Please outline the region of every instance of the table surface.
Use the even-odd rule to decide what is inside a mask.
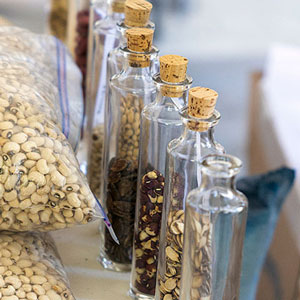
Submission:
[[[76,299],[77,300],[111,300],[115,299],[122,300],[132,299],[128,295],[130,273],[118,273],[104,270],[97,261],[97,256],[99,251],[100,239],[98,228],[99,222],[95,222],[90,224],[76,227],[69,229],[51,233],[55,241],[68,275],[72,290]]]

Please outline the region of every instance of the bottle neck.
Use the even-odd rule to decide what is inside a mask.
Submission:
[[[236,176],[222,177],[215,177],[210,175],[203,172],[202,171],[201,190],[208,190],[213,188],[220,187],[231,190],[235,190],[236,188]]]
[[[150,52],[135,52],[130,50],[126,47],[124,48],[118,48],[120,49],[120,53],[123,57],[124,59],[123,68],[123,72],[135,74],[140,75],[150,76],[152,81],[151,71],[151,68],[152,62],[156,59],[158,54],[158,50],[154,47],[153,46]]]
[[[186,75],[186,79],[182,82],[178,83],[168,83],[162,80],[159,73],[153,76],[153,78],[157,90],[156,103],[162,105],[167,103],[171,103],[179,110],[180,110],[187,105],[187,101],[188,91],[191,86],[193,81],[191,77],[187,76]]]
[[[184,133],[183,131],[182,138],[185,140],[193,141],[195,142],[200,141],[202,146],[204,146],[207,148],[213,148],[215,145],[214,130],[214,126],[213,126],[207,129],[209,130],[203,131],[199,131],[191,130],[187,123],[186,125],[185,123]]]
[[[235,182],[236,176],[239,172],[242,166],[242,162],[236,157],[229,155],[207,155],[203,160],[201,166],[202,166],[201,170],[202,180],[201,185],[201,189],[204,190],[215,189],[219,187],[223,189],[232,190],[236,190]]]
[[[123,70],[122,73],[127,75],[129,76],[133,76],[133,75],[137,76],[150,77],[151,79],[151,71],[150,66],[146,67],[134,67],[132,61],[127,58],[123,66]]]

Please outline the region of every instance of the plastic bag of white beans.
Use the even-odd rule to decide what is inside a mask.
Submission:
[[[63,44],[57,39],[51,36],[35,34],[27,30],[16,27],[0,27],[0,78],[2,78],[1,85],[5,84],[5,80],[11,80],[12,84],[8,93],[17,90],[26,87],[27,91],[31,94],[39,95],[43,100],[51,109],[52,117],[69,141],[73,149],[76,150],[80,139],[81,131],[83,120],[83,99],[81,85],[82,78],[81,73]]]
[[[0,299],[5,300],[68,300],[73,300],[75,299],[70,290],[67,276],[56,249],[54,242],[48,234],[44,233],[16,233],[0,232]]]
[[[59,69],[53,63],[57,60],[52,57],[55,43],[61,47],[60,43],[51,37],[36,35],[22,29],[11,27],[2,27],[0,31],[0,230],[19,231],[51,231],[89,222],[97,217],[101,217],[101,210],[96,211],[97,204],[84,176],[81,172],[75,155],[66,134],[66,115],[58,97],[61,93],[59,89],[56,74]],[[80,84],[75,79],[74,84],[74,90],[81,92]],[[72,102],[72,107],[82,101],[77,99]],[[76,130],[69,119],[69,129]]]

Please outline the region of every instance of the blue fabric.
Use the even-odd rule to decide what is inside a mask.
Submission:
[[[255,300],[256,291],[261,272],[273,237],[280,211],[285,199],[292,187],[295,177],[295,171],[287,168],[280,168],[280,169],[261,175],[253,176],[240,179],[237,183],[237,189],[247,196],[249,203],[249,208],[246,232],[243,254],[242,272],[240,292],[240,300]]]

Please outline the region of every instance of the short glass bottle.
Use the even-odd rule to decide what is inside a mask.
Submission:
[[[185,220],[183,262],[180,299],[185,300],[208,299],[239,299],[239,292],[242,258],[242,251],[247,217],[248,203],[247,199],[243,194],[236,190],[235,181],[235,177],[239,172],[242,165],[241,161],[237,158],[229,155],[210,155],[204,158],[201,169],[202,179],[201,186],[188,194],[186,205]]]
[[[136,195],[140,131],[140,118],[141,112],[144,107],[155,99],[155,88],[150,71],[150,61],[157,58],[158,50],[152,47],[151,51],[143,54],[130,51],[127,47],[123,49],[123,54],[126,60],[123,70],[118,74],[112,77],[109,83],[109,87],[108,96],[106,101],[104,150],[103,163],[103,176],[101,192],[101,196],[108,215],[120,243],[120,246],[115,243],[103,225],[100,232],[101,238],[100,255],[99,259],[104,268],[119,271],[130,271],[131,267]],[[139,61],[135,59],[147,59],[143,62]]]
[[[155,296],[156,300],[171,299],[179,299],[180,281],[182,260],[183,242],[184,220],[185,201],[189,192],[200,185],[201,181],[200,167],[199,163],[204,156],[210,154],[220,154],[224,153],[224,148],[214,140],[214,128],[218,123],[221,115],[215,110],[210,118],[205,120],[199,119],[188,115],[188,108],[183,108],[181,114],[185,127],[184,131],[180,138],[174,140],[169,143],[167,151],[166,178],[165,184],[163,214],[162,219],[160,237],[160,248],[158,264],[156,291]],[[171,295],[166,297],[167,293]]]
[[[90,75],[90,78],[87,83],[87,105],[85,131],[84,136],[88,149],[87,166],[88,178],[91,189],[97,197],[100,197],[101,170],[102,153],[104,134],[104,107],[107,79],[107,58],[110,51],[119,44],[120,36],[116,24],[124,18],[124,13],[119,11],[119,6],[114,6],[114,2],[112,2],[109,7],[107,16],[103,19],[96,22],[94,26],[92,43],[94,48],[92,52]]]
[[[187,94],[192,82],[191,77],[186,77],[184,81],[179,83],[169,83],[162,81],[160,74],[158,74],[153,77],[157,90],[157,96],[155,101],[144,108],[142,112],[141,123],[141,132],[137,199],[134,238],[133,259],[130,289],[130,294],[133,298],[140,299],[153,299],[155,292],[157,263],[159,248],[159,235],[162,210],[167,147],[169,142],[182,134],[183,129],[183,125],[179,111],[175,103],[185,106],[187,102]]]

